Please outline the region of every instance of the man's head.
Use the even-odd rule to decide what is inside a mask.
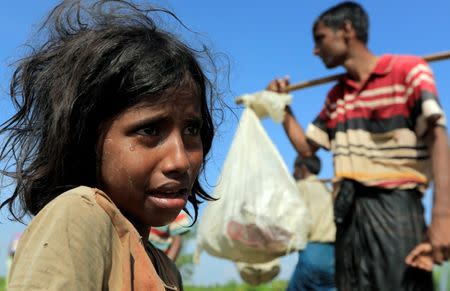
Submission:
[[[315,45],[314,49],[314,53],[320,57],[328,68],[333,68],[343,64],[349,53],[349,45],[351,41],[356,41],[366,46],[368,38],[368,16],[364,9],[359,4],[352,2],[344,2],[330,8],[321,14],[314,23],[313,28],[313,33]]]
[[[311,155],[311,156],[304,158],[300,156],[297,156],[297,157],[294,164],[294,178],[297,180],[303,179],[311,175],[316,175],[320,172],[321,168],[321,162],[319,158],[315,155]]]
[[[343,2],[326,10],[318,17],[314,23],[313,32],[320,21],[326,26],[330,28],[335,31],[343,28],[345,23],[347,22],[351,23],[354,30],[356,34],[356,38],[363,43],[367,45],[368,37],[368,33],[369,21],[368,16],[366,12],[361,5],[354,2],[349,1],[347,2]]]

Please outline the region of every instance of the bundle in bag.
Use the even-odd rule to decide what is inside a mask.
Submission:
[[[246,108],[243,113],[237,130],[213,195],[218,201],[210,202],[206,207],[200,221],[197,235],[198,253],[203,250],[214,256],[231,260],[236,262],[253,263],[265,263],[291,252],[303,249],[306,244],[310,221],[308,211],[291,174],[285,165],[279,153],[262,126],[258,117],[252,109]]]
[[[240,262],[236,263],[237,268],[240,276],[245,282],[253,286],[257,286],[272,281],[279,273],[281,269],[280,266],[280,259],[276,259],[267,263],[253,264],[244,263]]]

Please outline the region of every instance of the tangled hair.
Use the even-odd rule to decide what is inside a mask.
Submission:
[[[101,125],[127,108],[136,104],[145,97],[155,103],[170,101],[171,97],[164,93],[182,86],[188,82],[192,83],[201,95],[201,112],[204,123],[200,133],[203,146],[204,162],[210,149],[215,131],[212,116],[217,93],[213,82],[206,76],[200,63],[201,56],[212,64],[211,54],[204,46],[200,49],[193,49],[182,42],[174,35],[159,28],[149,14],[168,16],[183,24],[174,14],[164,9],[150,8],[143,9],[127,1],[115,0],[101,0],[86,5],[82,0],[66,0],[54,8],[39,31],[46,31],[46,40],[28,56],[18,62],[10,84],[10,96],[16,109],[16,113],[0,126],[0,134],[5,136],[0,155],[0,160],[5,163],[3,175],[12,178],[15,183],[14,193],[1,203],[0,208],[7,206],[14,219],[21,221],[26,214],[36,215],[47,203],[66,190],[81,185],[95,187],[99,185],[97,170],[99,159],[96,148],[101,131]],[[195,211],[194,223],[197,218],[199,199],[213,200],[202,187],[197,176],[189,199]]]
[[[357,39],[363,43],[367,45],[368,39],[369,20],[367,14],[363,7],[355,2],[347,1],[348,2],[343,2],[332,7],[323,12],[315,21],[313,27],[313,32],[320,21],[326,26],[334,30],[341,29],[346,21],[351,22],[353,27],[355,30]]]

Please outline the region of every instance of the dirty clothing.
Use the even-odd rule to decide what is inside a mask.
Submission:
[[[134,290],[181,290],[181,278],[173,264],[164,254],[149,246],[144,247],[142,239],[137,231],[129,221],[123,216],[107,195],[100,190],[81,186],[68,191],[58,196],[45,206],[33,219],[21,237],[9,275],[9,280],[8,290],[14,291],[25,290],[108,290],[112,291],[119,290],[123,291]]]
[[[337,218],[336,255],[336,285],[339,290],[359,290],[363,291],[376,290],[394,290],[398,291],[421,290],[425,291],[432,290],[432,282],[431,273],[407,266],[405,262],[406,256],[420,243],[424,241],[426,226],[424,220],[421,198],[422,194],[417,190],[387,189],[368,187],[350,180],[345,180],[335,202],[335,214]]]

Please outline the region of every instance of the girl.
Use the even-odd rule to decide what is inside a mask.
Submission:
[[[171,34],[157,27],[148,14],[160,12],[178,19],[168,11],[153,9],[144,10],[126,1],[102,0],[87,6],[81,0],[64,1],[53,9],[43,26],[48,30],[44,44],[18,63],[11,82],[11,97],[17,112],[1,125],[0,133],[6,137],[0,155],[1,161],[6,164],[4,174],[15,179],[14,193],[2,203],[18,221],[28,214],[35,215],[21,238],[9,276],[9,290],[182,290],[181,276],[175,266],[162,252],[158,251],[147,242],[149,227],[169,224],[189,202],[193,205],[196,220],[199,199],[212,200],[200,185],[198,176],[212,143],[214,128],[212,120],[213,87],[205,75],[197,59],[200,52],[192,49]]]

